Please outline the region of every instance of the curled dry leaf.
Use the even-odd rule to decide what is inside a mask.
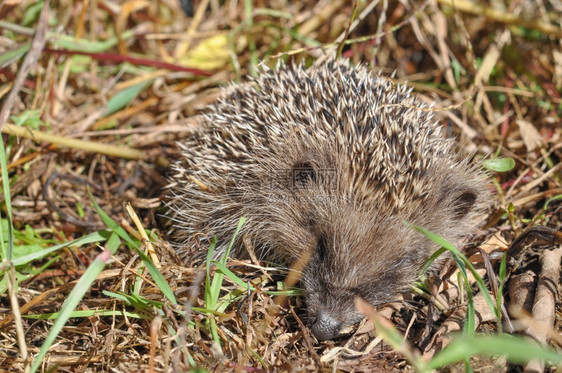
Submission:
[[[538,148],[542,147],[544,144],[544,140],[533,124],[527,121],[519,118],[516,122],[521,132],[521,137],[524,143],[528,153],[533,151]]]

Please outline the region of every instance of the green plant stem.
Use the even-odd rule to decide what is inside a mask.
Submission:
[[[130,147],[101,144],[96,142],[76,139],[72,139],[60,136],[31,129],[27,127],[21,127],[10,124],[5,124],[2,128],[2,133],[18,136],[31,139],[37,142],[47,142],[61,146],[118,157],[126,159],[146,159],[147,153]]]

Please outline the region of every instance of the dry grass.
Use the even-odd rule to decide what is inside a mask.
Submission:
[[[514,328],[560,350],[560,300],[557,293],[562,235],[554,229],[562,224],[560,196],[562,192],[562,68],[560,3],[553,0],[488,4],[459,0],[354,3],[347,1],[197,1],[193,17],[186,17],[175,0],[149,1],[51,1],[49,10],[40,3],[10,0],[0,3],[0,121],[6,153],[11,205],[2,194],[3,261],[0,303],[0,368],[16,372],[26,372],[55,324],[49,315],[58,311],[88,267],[99,266],[96,280],[82,290],[85,294],[49,349],[40,369],[56,365],[59,371],[181,371],[197,365],[210,371],[373,371],[412,370],[401,355],[374,336],[371,322],[364,323],[353,337],[325,343],[316,343],[303,323],[304,301],[282,285],[286,270],[231,260],[225,264],[234,274],[206,285],[205,265],[189,268],[180,263],[166,239],[166,224],[161,206],[168,167],[176,155],[176,144],[197,124],[194,116],[206,105],[216,101],[220,86],[254,72],[258,64],[273,66],[280,60],[309,61],[337,49],[354,63],[364,62],[413,86],[424,100],[437,102],[447,135],[457,137],[463,152],[514,158],[515,168],[492,176],[496,194],[482,233],[470,238],[469,253],[482,277],[497,278],[478,247],[489,253],[507,250],[519,259],[505,285],[505,306],[517,305],[533,315],[510,308]],[[449,282],[457,279],[451,266],[401,303],[380,310],[410,342],[405,351],[428,361],[449,342],[444,334],[461,328],[467,314],[463,295]],[[99,231],[106,237],[94,243],[63,248],[13,268],[7,260],[9,206],[13,217],[14,259]],[[480,293],[475,296],[476,326],[480,331],[497,330],[496,319]],[[471,358],[475,371],[502,371],[511,367],[503,358]],[[86,186],[90,186],[93,201],[118,224],[110,229],[89,198]],[[129,202],[141,220],[136,224],[124,203]],[[221,278],[215,266],[210,267],[209,280]],[[105,238],[122,228],[119,241]],[[543,257],[538,248],[555,249]],[[145,233],[155,242],[149,251]],[[135,247],[147,252],[155,267]],[[535,226],[526,237],[521,232]]]

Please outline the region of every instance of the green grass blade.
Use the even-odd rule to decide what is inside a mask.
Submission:
[[[113,232],[117,234],[120,238],[124,240],[132,246],[130,247],[137,247],[140,245],[131,238],[127,232],[116,222],[103,211],[97,203],[94,198],[88,185],[87,189],[90,200],[94,208],[98,214],[101,218],[104,224]]]
[[[143,90],[150,85],[152,81],[147,82],[143,82],[124,89],[116,93],[112,98],[108,100],[107,105],[107,110],[104,115],[105,116],[110,115],[125,107],[129,103]]]
[[[562,200],[562,193],[551,198],[546,201],[543,207],[543,210],[547,211],[548,206],[550,203]]]
[[[501,355],[506,356],[509,361],[516,364],[522,364],[534,359],[541,359],[554,364],[562,364],[562,354],[549,348],[543,347],[531,341],[518,336],[513,336],[504,334],[492,335],[456,336],[450,344],[444,349],[436,354],[428,364],[428,368],[433,369],[437,369],[469,358],[475,355],[481,355],[490,356]]]
[[[174,304],[178,303],[171,289],[165,279],[151,259],[140,249],[139,244],[132,240],[128,233],[110,217],[104,212],[96,202],[88,186],[88,193],[95,210],[100,216],[106,226],[132,246],[136,250],[145,266],[148,270],[157,285],[168,300]]]
[[[112,234],[109,238],[106,244],[106,250],[99,254],[80,279],[67,298],[59,312],[59,316],[54,323],[38,354],[35,358],[31,367],[31,373],[36,372],[46,354],[49,350],[64,326],[92,284],[103,269],[110,258],[110,254],[116,251],[120,244],[120,240],[116,234]]]
[[[442,244],[442,247],[430,256],[429,260],[424,265],[420,273],[424,273],[436,259],[446,251],[450,251],[452,256],[455,261],[458,268],[459,268],[460,278],[464,283],[468,298],[467,307],[467,317],[466,322],[463,327],[463,334],[474,334],[476,324],[475,307],[474,309],[473,295],[468,279],[465,262],[466,258],[457,250],[452,252],[449,248]],[[432,232],[417,230],[424,234],[428,233],[427,237],[436,242],[435,239],[440,237],[431,233]],[[448,244],[455,249],[452,245]],[[461,283],[459,279],[459,285]],[[440,239],[445,242],[447,241]]]
[[[151,316],[141,314],[136,312],[132,312],[119,310],[80,310],[71,312],[68,318],[83,318],[95,316],[106,316],[127,317],[140,319],[144,319],[148,320],[152,318]],[[40,314],[28,315],[24,315],[21,317],[28,319],[37,320],[57,319],[61,315],[60,311],[55,313]]]
[[[244,289],[248,289],[248,283],[245,282],[237,276],[231,271],[225,265],[220,262],[216,261],[211,262],[216,266],[218,271],[219,271],[225,275],[237,285],[242,288]],[[255,290],[255,289],[251,284],[249,288],[251,291]]]
[[[143,263],[148,270],[151,276],[157,285],[164,295],[169,301],[175,305],[177,305],[177,301],[173,292],[164,277],[153,262],[148,255],[147,255],[139,248],[135,247],[135,249],[139,255]]]
[[[108,50],[117,45],[119,39],[115,36],[111,37],[106,40],[102,41],[83,39],[77,39],[71,35],[64,35],[48,33],[48,37],[52,39],[52,45],[70,50],[91,53],[100,53]],[[125,41],[134,36],[134,30],[126,30],[121,35],[121,39]]]
[[[101,231],[99,232],[95,232],[81,237],[75,240],[56,245],[46,249],[24,256],[14,259],[13,262],[15,266],[25,265],[37,259],[42,258],[51,253],[59,250],[66,247],[75,246],[79,246],[91,243],[98,242],[102,242],[106,240],[110,233],[111,232],[105,231]]]
[[[422,268],[420,272],[420,276],[426,273],[426,272],[436,259],[448,250],[444,248],[440,248],[430,256],[430,257],[426,262]]]
[[[499,283],[498,290],[496,296],[496,316],[498,320],[498,330],[501,334],[503,330],[502,321],[501,323],[502,317],[502,303],[503,291],[507,268],[506,270],[507,264],[507,252],[504,252],[500,264],[498,279]]]
[[[473,299],[474,299],[472,291],[465,271],[463,275],[463,279],[465,284],[465,288],[467,293],[467,309],[466,322],[463,328],[463,335],[473,335],[476,329],[476,320],[474,303]]]
[[[467,298],[467,312],[466,321],[463,327],[463,335],[473,335],[475,331],[476,327],[476,321],[472,290],[469,282],[465,264],[463,260],[464,256],[451,252],[451,254],[456,264],[459,269],[460,276],[464,285],[464,289],[466,290]],[[461,283],[459,280],[459,288],[461,287]]]
[[[5,147],[3,141],[0,141],[0,165],[2,180],[2,191],[4,198],[6,209],[8,225],[8,234],[7,241],[3,234],[2,229],[0,229],[0,242],[2,258],[9,261],[12,259],[13,251],[13,241],[14,237],[11,204],[11,200],[9,180]],[[8,245],[5,245],[6,241]]]
[[[30,43],[25,43],[20,46],[17,48],[7,52],[0,54],[0,67],[4,67],[25,55],[30,49],[31,47],[31,43],[29,42]]]
[[[210,305],[206,304],[207,308],[213,309],[213,306],[217,303],[224,278],[224,274],[220,272],[216,272],[212,280],[210,294],[211,292]],[[237,236],[239,232],[246,220],[245,218],[241,218],[238,225],[236,230],[228,247],[226,251],[218,261],[224,266],[222,267],[226,267],[226,263],[230,252],[235,242]],[[210,266],[209,260],[206,264]],[[209,254],[207,258],[209,259]]]
[[[205,291],[205,302],[206,308],[213,309],[216,302],[217,301],[213,302],[213,299],[215,299],[211,285],[211,280],[210,269],[212,261],[213,254],[216,247],[216,237],[213,237],[210,244],[207,255],[206,266]],[[216,298],[218,299],[218,295]]]
[[[245,223],[247,218],[243,217],[242,217],[239,222],[234,234],[228,247],[225,253],[221,259],[220,260],[222,264],[226,265],[227,260],[231,250],[242,227]]]
[[[252,77],[257,75],[256,67],[259,61],[258,60],[257,49],[255,41],[253,34],[253,5],[252,0],[244,0],[244,5],[245,21],[247,25],[247,29],[248,31],[246,35],[248,40],[248,48],[250,52],[250,63],[249,70]]]
[[[455,247],[450,243],[441,237],[425,229],[411,224],[403,220],[403,223],[415,229],[436,243],[450,251],[453,256],[453,258],[457,258],[464,263],[471,272],[476,280],[476,283],[486,302],[491,311],[496,315],[496,306],[490,295],[482,278],[478,274],[476,270],[470,261]]]
[[[211,310],[216,310],[224,277],[224,273],[220,271],[216,271],[212,279],[210,277],[210,268],[213,261],[212,259],[216,245],[216,237],[213,238],[207,254],[206,269],[207,272],[205,282],[205,307]],[[218,262],[225,268],[229,253],[234,245],[236,238],[246,220],[243,216],[239,222],[236,230],[228,247],[221,257]],[[216,320],[213,318],[209,318],[207,322],[212,335],[213,340],[220,346],[220,340],[217,329]],[[223,304],[221,308],[225,308]]]

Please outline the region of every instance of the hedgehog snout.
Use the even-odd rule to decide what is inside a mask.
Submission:
[[[342,325],[342,323],[324,311],[319,311],[315,316],[311,316],[311,330],[315,337],[320,341],[333,339],[339,335]]]

